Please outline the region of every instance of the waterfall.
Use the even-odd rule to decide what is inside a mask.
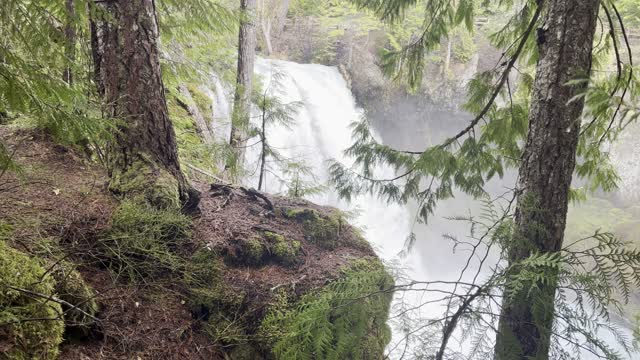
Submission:
[[[212,105],[212,124],[210,124],[215,139],[217,143],[225,143],[229,140],[231,125],[231,113],[232,107],[231,102],[232,94],[232,90],[222,82],[218,76],[212,74],[211,79],[211,83],[214,88],[204,87],[202,89],[209,98]]]
[[[255,70],[263,80],[265,87],[272,86],[275,93],[283,103],[300,102],[301,106],[295,117],[295,122],[290,129],[285,127],[273,127],[268,130],[268,142],[285,157],[303,161],[310,166],[320,183],[326,183],[328,179],[326,161],[332,159],[347,163],[352,161],[344,156],[343,150],[351,145],[351,123],[363,115],[362,110],[357,107],[354,99],[343,77],[336,68],[312,64],[299,64],[285,61],[258,59]],[[319,204],[332,206],[345,210],[359,209],[361,214],[355,221],[357,226],[364,228],[367,238],[375,247],[383,259],[392,259],[401,250],[410,228],[408,210],[398,205],[389,205],[371,196],[361,196],[348,203],[342,202],[334,192],[329,189],[321,194],[308,196],[310,200]],[[280,193],[286,189],[275,175],[267,174],[265,192]],[[256,168],[257,148],[248,152],[249,168]],[[278,89],[269,83],[273,77],[274,72],[283,74]]]
[[[326,161],[333,158],[347,165],[353,162],[342,153],[352,144],[350,124],[363,115],[362,109],[358,108],[345,80],[336,68],[313,64],[299,64],[285,61],[258,59],[255,70],[272,96],[277,96],[282,103],[300,102],[301,106],[291,127],[273,126],[267,130],[267,141],[284,157],[301,161],[311,167],[319,182],[324,183],[328,180]],[[438,205],[438,213],[428,225],[414,225],[415,203],[405,206],[390,204],[373,196],[358,196],[349,203],[344,202],[329,188],[324,193],[307,196],[308,200],[323,205],[333,206],[346,211],[357,209],[358,217],[351,222],[364,229],[365,236],[383,260],[403,269],[405,276],[416,281],[437,280],[455,280],[469,254],[463,251],[454,251],[452,244],[443,239],[443,234],[449,234],[464,239],[469,232],[469,227],[443,219],[447,216],[463,215],[479,209],[472,199],[458,193],[456,198]],[[395,319],[391,324],[393,331],[393,338],[388,349],[390,359],[400,359],[404,352],[411,358],[413,344],[407,348],[401,343],[408,326]],[[412,292],[397,293],[393,304],[396,313],[401,305],[410,306],[428,303],[435,295]],[[250,170],[249,181],[251,186],[257,186],[257,175],[259,150],[257,146],[247,149],[247,166]],[[266,176],[266,192],[281,193],[286,192],[286,186],[281,180],[282,174],[275,170]],[[417,312],[420,318],[436,318],[442,315],[444,304],[432,304],[422,307]],[[398,257],[407,237],[413,230],[419,239],[415,250],[405,258]],[[449,344],[452,354],[468,350],[468,340],[452,339]],[[271,82],[275,73],[282,73],[279,79],[280,87],[275,87]],[[219,111],[230,113],[228,103],[214,106]],[[379,176],[392,177],[394,173],[388,169],[380,169]],[[224,94],[223,86],[218,81],[215,94]],[[605,335],[605,341],[613,345],[613,339]],[[591,359],[590,354],[584,353],[580,358]],[[460,333],[453,338],[465,338]],[[253,118],[258,118],[259,113],[255,112]],[[502,184],[496,185],[502,189]]]

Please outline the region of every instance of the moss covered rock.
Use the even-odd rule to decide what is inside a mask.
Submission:
[[[286,266],[295,265],[298,261],[297,257],[301,248],[301,244],[299,241],[288,239],[282,235],[270,231],[266,231],[260,236],[256,235],[246,239],[235,239],[235,246],[227,251],[226,257],[227,261],[233,264],[239,264],[251,266],[263,266],[274,262]]]
[[[394,282],[378,259],[361,259],[342,270],[341,277],[318,291],[307,294],[297,301],[280,297],[272,306],[262,323],[260,331],[267,347],[276,359],[345,359],[366,360],[383,359],[384,348],[391,339],[391,332],[386,323],[393,294],[392,289]]]
[[[246,263],[257,265],[261,265],[263,261],[266,251],[265,247],[261,239],[257,237],[253,237],[243,242],[242,253]]]
[[[303,224],[304,233],[307,240],[320,246],[327,249],[334,249],[338,244],[338,240],[344,221],[340,212],[336,210],[331,215],[324,215],[313,209],[291,209],[285,210],[284,215],[289,218],[295,219]]]
[[[295,264],[301,247],[300,241],[290,240],[279,234],[267,231],[263,235],[268,242],[270,251],[276,261],[284,265],[291,265]]]
[[[0,328],[0,347],[4,352],[0,354],[0,359],[54,359],[58,354],[58,348],[63,339],[64,324],[60,316],[62,309],[60,305],[52,301],[47,301],[48,297],[55,294],[55,281],[34,258],[9,247],[4,241],[0,240],[0,295],[0,323],[9,324]]]
[[[82,276],[77,270],[74,265],[69,262],[64,261],[55,265],[51,273],[56,282],[55,291],[60,299],[65,301],[75,306],[75,308],[63,305],[64,317],[67,333],[73,331],[74,334],[81,337],[88,336],[95,323],[94,318],[98,310],[98,305],[96,301],[96,294],[93,290],[84,280]]]

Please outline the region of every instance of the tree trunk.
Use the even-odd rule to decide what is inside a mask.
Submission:
[[[263,186],[263,183],[265,175],[266,157],[267,153],[266,132],[266,113],[267,109],[266,108],[262,110],[261,134],[260,132],[261,141],[260,166],[259,177],[258,190],[261,191]],[[263,100],[263,104],[267,102]]]
[[[452,51],[452,41],[450,37],[448,37],[446,41],[447,45],[444,62],[443,65],[443,69],[442,74],[444,79],[447,79],[449,71],[451,59]]]
[[[101,69],[104,45],[103,47],[102,41],[104,38],[101,33],[102,22],[92,17],[91,16],[89,21],[90,33],[91,52],[93,67],[93,79],[95,83],[97,92],[99,97],[104,97],[104,85],[102,79],[102,73]]]
[[[95,3],[104,7],[108,15],[97,27],[97,42],[99,46],[94,52],[101,60],[98,65],[100,82],[104,88],[104,100],[108,116],[121,120],[115,143],[112,149],[112,156],[110,189],[125,196],[144,200],[154,206],[161,208],[182,206],[185,212],[197,211],[199,195],[188,183],[180,169],[175,134],[172,124],[169,120],[164,88],[161,76],[158,47],[158,30],[154,0],[108,0]]]
[[[508,253],[512,274],[519,272],[516,264],[534,253],[558,252],[562,245],[567,213],[569,191],[576,160],[576,152],[584,103],[584,99],[569,101],[584,90],[587,84],[567,85],[568,81],[589,76],[592,63],[592,48],[600,0],[551,0],[539,2],[540,6],[546,6],[545,29],[538,29],[539,58],[529,118],[529,130],[519,173],[519,194],[515,217],[515,231]],[[496,342],[495,360],[532,359],[548,359],[554,315],[554,304],[557,282],[531,284],[517,293],[505,290]],[[551,279],[555,278],[553,271],[549,271]],[[535,290],[531,285],[538,285],[539,290]]]
[[[255,28],[255,14],[256,0],[241,0],[241,9],[243,13],[243,18],[240,25],[239,37],[236,88],[234,98],[234,107],[232,117],[232,124],[230,140],[230,144],[233,149],[233,155],[227,165],[227,170],[231,171],[232,177],[237,179],[237,175],[240,171],[244,160],[246,128],[248,127],[250,118],[252,84],[255,58],[256,37]]]
[[[205,118],[198,107],[193,98],[188,88],[184,85],[180,85],[178,90],[184,99],[184,102],[180,101],[180,105],[191,115],[194,120],[197,130],[204,144],[209,145],[213,144],[214,140],[213,135]]]
[[[63,80],[71,86],[73,83],[73,76],[72,65],[75,61],[75,52],[77,36],[76,31],[76,14],[74,0],[66,0],[65,4],[66,18],[66,23],[64,28],[65,44],[65,54],[67,65],[63,73]]]
[[[266,48],[266,55],[269,56],[273,53],[273,48],[271,40],[271,29],[272,27],[271,20],[264,18],[262,19],[261,20],[261,26]]]

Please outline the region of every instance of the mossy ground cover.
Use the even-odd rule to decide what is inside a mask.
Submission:
[[[380,314],[376,300],[352,313],[338,309],[349,308],[340,295],[331,295],[348,275],[359,259],[374,259],[374,253],[354,228],[348,225],[341,214],[303,201],[269,196],[276,210],[268,211],[262,202],[240,194],[228,200],[207,193],[207,184],[195,184],[203,194],[202,215],[195,219],[187,217],[170,208],[159,209],[150,207],[147,201],[116,201],[104,185],[109,182],[103,170],[95,169],[66,149],[55,150],[58,145],[33,141],[33,153],[18,152],[20,160],[25,159],[29,176],[39,183],[22,185],[0,204],[0,213],[6,221],[0,227],[15,234],[7,243],[6,251],[25,251],[38,262],[39,271],[51,270],[50,283],[38,291],[54,293],[63,300],[80,305],[81,312],[58,305],[56,312],[67,312],[58,321],[58,330],[46,332],[56,336],[40,358],[53,357],[59,352],[64,359],[135,357],[173,359],[208,358],[256,359],[273,357],[274,337],[261,331],[268,312],[274,308],[280,293],[286,294],[286,306],[278,307],[291,315],[314,297],[319,297],[336,306],[335,314],[349,322],[364,319],[360,314]],[[360,332],[357,339],[348,340],[358,349],[379,349],[387,333],[381,321],[361,323],[370,330],[369,335]],[[248,244],[253,262],[227,262],[221,248],[241,240]],[[288,208],[312,214],[306,221],[284,214]],[[83,337],[82,341],[70,340],[68,330],[74,326]],[[94,317],[99,318],[98,333],[93,332]],[[355,290],[355,282],[345,281]]]
[[[56,282],[45,270],[39,260],[9,247],[4,240],[0,238],[0,295],[0,359],[55,359],[59,352],[59,346],[63,339],[64,325],[62,309],[59,303],[47,299],[55,294]]]

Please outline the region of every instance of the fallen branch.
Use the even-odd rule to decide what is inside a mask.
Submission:
[[[255,200],[258,198],[262,199],[267,205],[268,209],[272,211],[274,210],[274,206],[272,202],[269,200],[267,196],[252,188],[248,188],[240,187],[241,190],[250,197]]]
[[[30,296],[35,297],[46,299],[48,301],[52,301],[61,305],[64,305],[70,308],[78,311],[85,316],[93,320],[98,323],[102,321],[101,320],[90,314],[86,312],[77,306],[66,301],[58,298],[52,295],[51,296],[35,292],[29,290],[11,286],[9,286],[10,289],[21,292]]]
[[[232,184],[214,175],[207,171],[197,167],[189,163],[185,163],[185,165],[191,169],[204,175],[210,177],[218,182],[218,183],[223,184],[230,186],[232,186]]]
[[[228,184],[217,184],[213,183],[215,184],[211,184],[210,191],[212,192],[211,196],[218,196],[225,195],[230,197],[239,190],[241,191],[242,195],[252,200],[256,201],[259,199],[265,203],[268,210],[273,212],[275,208],[272,201],[264,194],[252,188],[246,188],[241,186]]]

